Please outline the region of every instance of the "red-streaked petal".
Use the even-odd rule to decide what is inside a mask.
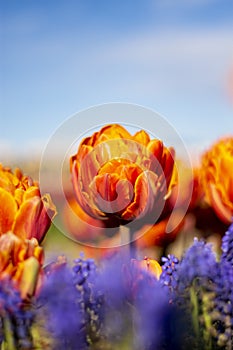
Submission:
[[[30,239],[34,237],[39,241],[43,241],[42,240],[49,227],[51,223],[51,218],[47,215],[55,215],[56,211],[55,207],[51,205],[51,201],[49,196],[45,194],[44,198],[36,197],[31,198],[23,203],[19,209],[16,215],[14,224],[12,229],[15,234],[23,239]]]
[[[151,152],[154,157],[156,157],[159,162],[160,162],[162,156],[163,150],[163,142],[161,140],[155,139],[153,140],[151,140],[147,146],[148,151]]]
[[[149,193],[149,188],[148,179],[144,172],[140,174],[135,183],[134,192],[134,199],[133,201],[126,209],[122,214],[122,218],[125,220],[131,220],[137,217],[143,213],[146,209],[148,204],[147,205]]]

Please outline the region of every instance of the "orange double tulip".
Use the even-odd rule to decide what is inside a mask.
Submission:
[[[132,135],[123,127],[117,124],[112,124],[103,127],[99,132],[96,132],[90,137],[85,138],[81,143],[76,154],[70,160],[73,185],[77,200],[82,208],[90,215],[97,219],[104,220],[112,226],[123,224],[151,213],[157,220],[176,181],[174,162],[174,150],[171,148],[166,148],[161,140],[155,139],[151,140],[148,134],[142,130]]]
[[[204,154],[202,158],[202,162],[200,171],[201,173],[201,178],[204,195],[204,198],[209,205],[213,208],[216,214],[224,223],[228,224],[232,221],[233,215],[233,137],[227,137],[222,139],[217,142],[206,152]]]
[[[13,173],[10,168],[3,167],[0,163],[0,235],[10,231],[23,239],[35,237],[40,242],[42,241],[51,223],[51,218],[56,214],[56,209],[48,194],[41,196],[38,184],[32,180],[29,176],[24,176],[18,168]]]

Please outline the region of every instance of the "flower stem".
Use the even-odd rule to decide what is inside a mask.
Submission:
[[[192,306],[192,318],[194,330],[197,337],[199,338],[200,334],[199,323],[199,309],[198,298],[196,292],[196,290],[194,286],[193,286],[191,287],[190,288],[190,298]]]
[[[3,320],[3,324],[5,337],[4,346],[2,349],[7,350],[17,350],[17,346],[15,340],[13,328],[14,327],[9,316],[9,315],[5,314]]]
[[[127,248],[129,251],[129,253],[128,253],[131,258],[135,258],[136,254],[135,244],[134,239],[134,231],[130,228],[126,226],[122,225],[121,227],[120,225],[120,233],[121,245],[123,246],[127,246]]]
[[[136,247],[134,237],[134,229],[133,231],[131,227],[129,234],[130,236],[129,246],[130,254],[131,258],[135,258],[136,256]]]

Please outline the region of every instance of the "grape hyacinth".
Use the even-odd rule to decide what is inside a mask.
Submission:
[[[168,288],[169,292],[172,296],[177,289],[178,283],[178,275],[177,270],[179,266],[179,259],[170,253],[167,257],[162,257],[162,264],[163,262],[162,269],[162,273],[160,277],[160,281],[164,288]]]
[[[76,260],[72,270],[65,261],[55,263],[47,272],[48,276],[40,296],[40,302],[42,303],[44,315],[47,321],[47,331],[52,334],[53,342],[50,346],[54,349],[78,349],[82,350],[87,348],[90,337],[88,331],[91,326],[91,315],[94,309],[91,291],[91,281],[95,272],[96,267],[93,260],[90,259],[85,261],[80,258]]]
[[[73,282],[76,288],[78,302],[81,307],[84,317],[84,321],[86,338],[86,342],[89,344],[99,338],[99,332],[101,321],[101,310],[102,295],[97,293],[96,292],[95,288],[97,276],[98,276],[97,267],[93,259],[88,259],[84,260],[84,256],[82,254],[81,257],[75,260],[73,268],[72,267]]]
[[[1,281],[0,290],[0,342],[1,348],[10,344],[12,350],[15,349],[32,349],[32,339],[31,328],[34,318],[34,310],[28,308],[21,298],[20,294],[14,287],[9,280]]]
[[[222,244],[221,249],[222,247],[222,252],[221,261],[229,261],[232,266],[233,266],[233,225],[232,223],[230,227],[229,227],[222,240]]]
[[[215,329],[217,341],[218,345],[227,349],[232,349],[233,337],[233,274],[233,223],[227,231],[224,236],[222,240],[222,253],[219,264],[218,268],[218,272],[216,280],[216,295],[215,304],[216,308],[215,323]]]

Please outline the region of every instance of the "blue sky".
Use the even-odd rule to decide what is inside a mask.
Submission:
[[[59,0],[53,1],[9,0],[0,2],[0,114],[1,118],[0,141],[0,157],[16,154],[26,154],[43,148],[52,133],[66,118],[83,109],[98,104],[109,102],[127,102],[139,104],[156,110],[166,117],[173,125],[191,148],[207,145],[222,135],[233,133],[233,103],[227,90],[227,82],[230,72],[233,68],[233,2],[229,0],[131,0],[121,1]]]

